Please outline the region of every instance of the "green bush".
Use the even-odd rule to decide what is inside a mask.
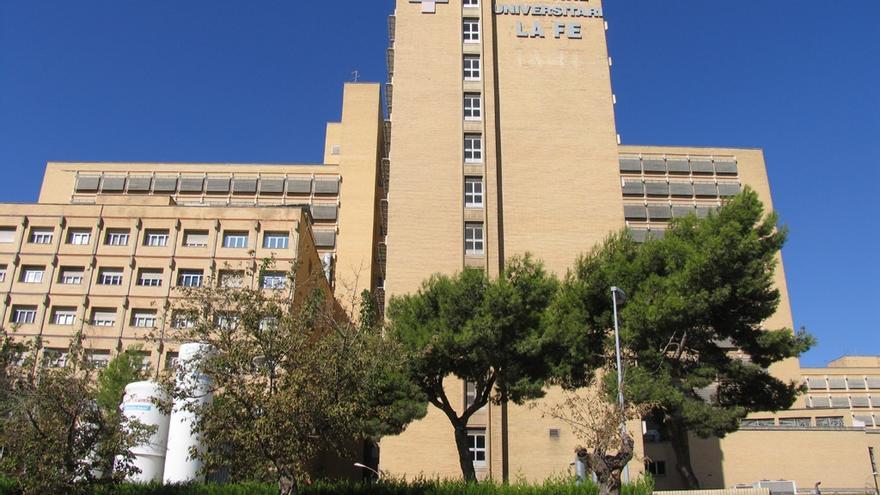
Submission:
[[[593,483],[589,482],[579,485],[567,480],[552,480],[539,484],[516,483],[505,485],[489,482],[470,484],[458,481],[419,480],[408,482],[397,480],[390,480],[376,483],[332,482],[318,482],[301,488],[301,495],[597,495],[598,489]],[[125,484],[127,485],[98,487],[93,491],[94,495],[276,495],[278,491],[277,485],[252,483],[222,485],[214,484],[195,484],[170,486]],[[654,486],[651,478],[643,478],[632,484],[624,486],[621,495],[652,495]],[[15,483],[7,480],[0,479],[0,495],[20,495]]]

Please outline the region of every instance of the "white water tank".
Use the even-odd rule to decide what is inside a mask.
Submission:
[[[139,469],[141,473],[130,476],[128,480],[139,483],[161,482],[163,478],[169,427],[169,415],[163,413],[154,402],[167,400],[167,396],[159,384],[145,381],[131,383],[125,387],[125,395],[121,406],[123,415],[130,420],[137,420],[146,426],[155,426],[156,430],[147,443],[136,446],[130,450],[134,455],[134,466]]]
[[[204,464],[200,460],[191,458],[190,452],[194,447],[197,451],[203,448],[199,434],[192,431],[196,419],[194,413],[187,406],[210,404],[213,399],[213,383],[210,377],[203,374],[199,368],[199,361],[214,350],[210,345],[195,343],[188,343],[181,346],[178,353],[177,372],[177,381],[192,393],[189,398],[175,400],[171,414],[163,481],[167,484],[184,483],[205,480],[200,472]]]

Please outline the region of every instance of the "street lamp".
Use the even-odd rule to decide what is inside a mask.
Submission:
[[[626,300],[626,295],[624,291],[615,286],[611,288],[613,308],[613,313],[615,332],[616,360],[617,368],[617,381],[618,399],[621,417],[621,435],[626,435],[626,425],[624,417],[624,409],[625,405],[623,391],[623,375],[621,351],[620,336],[618,316],[618,304],[623,305]],[[629,467],[625,466],[623,472],[623,482],[629,482]]]
[[[378,480],[382,476],[380,472],[370,467],[360,463],[354,463],[354,467],[355,467],[367,470],[375,474],[376,474]]]

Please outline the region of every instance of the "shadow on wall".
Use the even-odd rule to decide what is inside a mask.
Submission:
[[[647,468],[655,477],[656,490],[660,491],[679,490],[687,489],[676,468],[676,459],[671,443],[660,435],[656,430],[652,431],[649,422],[648,433],[645,437],[645,449]],[[701,439],[692,435],[690,440],[692,464],[702,489],[722,489],[726,487],[722,466],[723,456],[720,445],[720,440],[716,438]]]

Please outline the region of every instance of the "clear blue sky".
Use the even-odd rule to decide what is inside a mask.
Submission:
[[[330,3],[291,0],[0,0],[0,155],[1,201],[24,202],[36,200],[45,162],[53,160],[284,163],[321,161],[324,122],[339,119],[341,86],[358,69],[364,81],[385,81],[384,52],[387,45],[386,16],[394,9],[392,0],[338,0]],[[821,345],[804,359],[805,364],[818,365],[846,353],[880,354],[880,292],[878,264],[880,167],[880,2],[873,0],[820,1],[606,0],[619,129],[625,143],[764,147],[777,210],[792,232],[784,253],[796,325],[804,325],[819,337]]]

